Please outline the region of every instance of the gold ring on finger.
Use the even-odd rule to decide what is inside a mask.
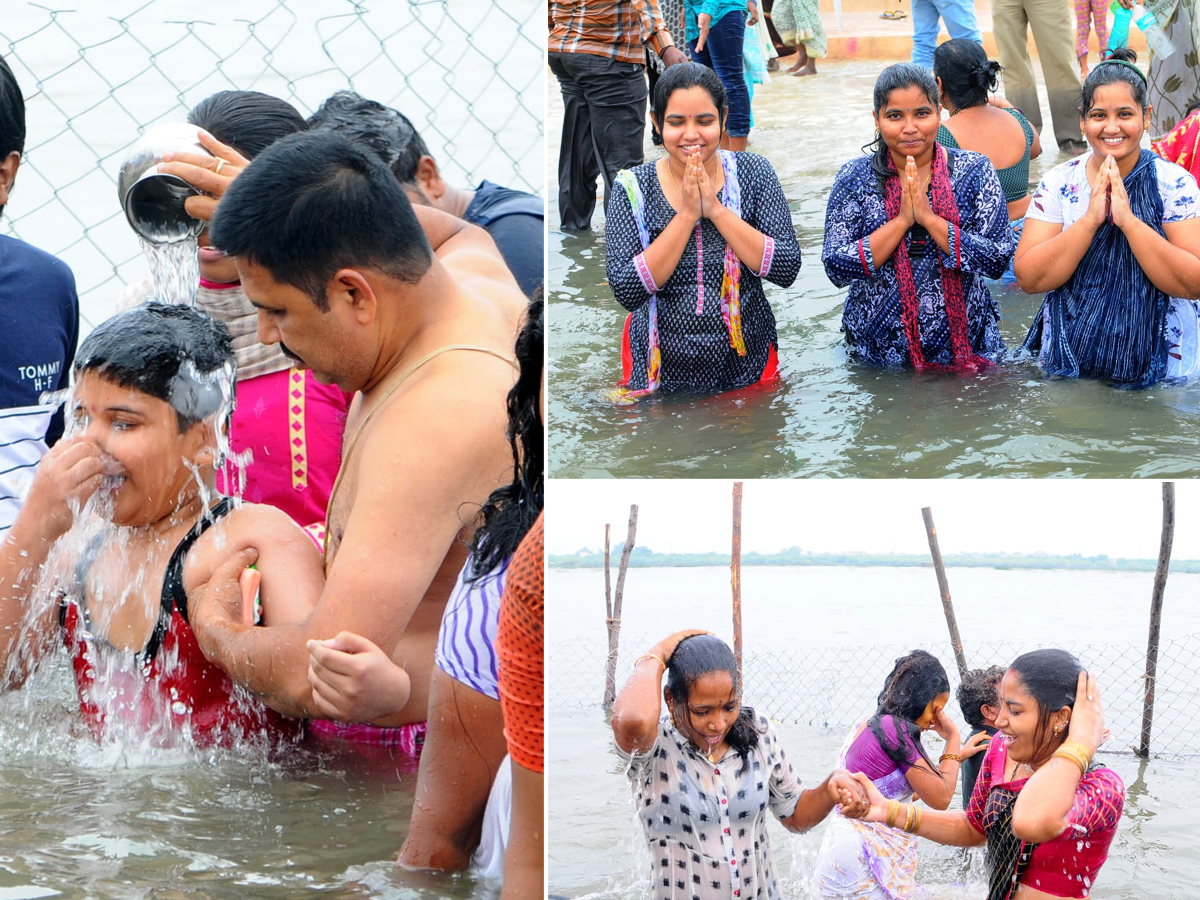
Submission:
[[[214,170],[216,174],[220,174],[222,168],[226,161],[224,159],[218,158],[217,164],[215,170]]]

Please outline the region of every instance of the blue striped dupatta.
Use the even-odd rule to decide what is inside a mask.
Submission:
[[[1046,374],[1073,377],[1087,376],[1109,379],[1116,388],[1141,389],[1161,381],[1167,366],[1166,319],[1170,298],[1151,283],[1136,259],[1125,236],[1117,226],[1107,222],[1098,228],[1091,245],[1067,283],[1047,295],[1022,346],[1035,353],[1042,348],[1045,317],[1049,317],[1049,338],[1042,361]],[[1165,237],[1162,225],[1164,206],[1156,177],[1153,154],[1142,149],[1136,166],[1123,180],[1133,214]]]

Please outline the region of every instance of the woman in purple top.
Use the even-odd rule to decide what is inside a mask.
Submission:
[[[943,665],[928,651],[918,650],[898,659],[881,692],[875,714],[855,725],[842,749],[838,765],[852,772],[863,772],[886,799],[908,800],[916,793],[931,807],[946,810],[955,791],[961,759],[979,750],[978,740],[972,747],[962,749],[958,731],[943,710],[949,700],[949,681]],[[855,897],[865,900],[896,900],[912,894],[917,860],[915,838],[903,830],[904,823],[868,823],[839,816],[833,816],[825,834],[815,873],[815,888],[823,898]],[[934,729],[946,742],[946,751],[935,765],[922,745],[920,731]]]

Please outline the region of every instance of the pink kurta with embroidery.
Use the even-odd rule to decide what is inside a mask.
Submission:
[[[324,521],[329,496],[340,465],[344,427],[350,396],[334,386],[320,384],[305,370],[291,369],[237,381],[237,404],[231,426],[231,446],[237,455],[251,450],[253,460],[247,465],[241,495],[246,501],[271,505],[283,510],[302,526]],[[218,477],[218,488],[227,494],[237,488],[234,467],[226,466],[226,478]]]

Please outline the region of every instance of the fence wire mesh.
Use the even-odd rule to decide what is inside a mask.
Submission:
[[[899,644],[810,648],[800,651],[746,650],[743,698],[758,710],[781,722],[846,729],[874,709],[884,679],[897,658],[916,648]],[[1200,719],[1194,714],[1200,699],[1200,635],[1195,634],[1160,642],[1150,752],[1155,757],[1200,758]],[[1105,752],[1132,753],[1138,746],[1142,725],[1146,644],[1092,643],[1088,644],[1057,644],[1075,654],[1099,680],[1110,739],[1104,747]],[[606,647],[595,642],[579,640],[561,645],[556,641],[548,651],[547,692],[551,720],[555,712],[602,707]],[[969,667],[1005,666],[1018,656],[1041,645],[996,641],[964,647]],[[618,690],[629,676],[636,656],[660,636],[622,634],[617,671]],[[954,696],[959,680],[953,651],[949,642],[922,646],[940,659],[951,679],[951,699],[947,712],[960,726],[964,723]]]
[[[372,4],[339,0],[216,0],[201,7],[178,0],[78,3],[66,8],[5,0],[0,18],[0,51],[12,67],[26,99],[28,137],[16,188],[0,223],[0,230],[62,257],[75,272],[86,331],[112,313],[119,288],[145,274],[148,268],[117,201],[116,174],[124,153],[146,128],[167,121],[183,121],[192,105],[221,89],[257,90],[286,99],[307,117],[333,92],[347,88],[402,111],[413,121],[449,183],[473,187],[483,178],[517,188],[543,193],[544,3],[534,0],[432,0]]]

